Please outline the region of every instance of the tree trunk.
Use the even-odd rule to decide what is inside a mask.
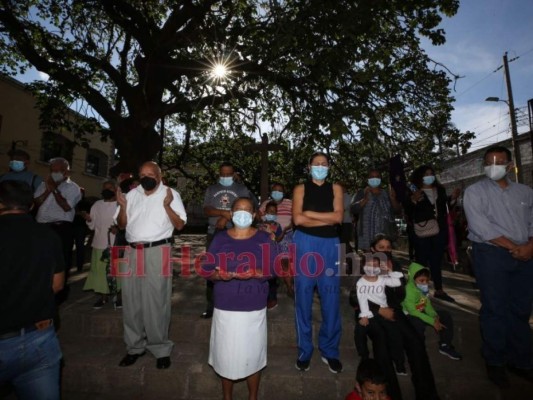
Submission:
[[[147,161],[155,161],[156,157],[162,146],[162,139],[153,127],[142,127],[138,121],[129,120],[125,120],[121,126],[112,129],[110,136],[114,141],[117,152],[118,163],[110,168],[110,176],[116,176],[121,172],[137,173],[141,164]]]

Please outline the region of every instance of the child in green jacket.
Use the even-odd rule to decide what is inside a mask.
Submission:
[[[447,356],[453,360],[461,360],[462,356],[455,350],[452,344],[453,336],[453,320],[448,312],[443,310],[435,311],[428,296],[429,290],[430,270],[417,263],[411,263],[408,269],[408,281],[406,287],[406,295],[402,305],[404,311],[408,318],[422,338],[425,338],[425,329],[428,325],[433,327],[440,337],[439,344],[439,352]]]

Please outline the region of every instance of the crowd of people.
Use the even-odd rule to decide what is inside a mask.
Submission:
[[[207,218],[206,261],[201,269],[206,280],[206,308],[200,317],[212,320],[208,363],[220,378],[224,400],[232,399],[234,382],[246,379],[250,400],[258,398],[261,371],[267,364],[267,312],[276,308],[281,283],[294,303],[296,339],[295,367],[303,373],[309,370],[314,349],[312,308],[317,294],[322,318],[317,340],[320,357],[332,374],[343,372],[339,346],[342,332],[340,276],[346,271],[356,277],[350,297],[355,319],[354,341],[360,360],[354,391],[346,399],[402,399],[397,377],[410,371],[417,399],[439,399],[424,339],[428,325],[439,335],[439,352],[455,362],[463,358],[453,345],[454,322],[450,314],[433,306],[431,298],[454,303],[454,298],[444,291],[441,267],[448,239],[448,215],[462,194],[456,189],[449,195],[438,181],[434,167],[425,164],[413,170],[406,196],[400,199],[392,187],[384,184],[381,170],[369,170],[365,187],[351,194],[348,185],[332,182],[330,156],[319,151],[309,158],[307,180],[290,191],[280,182],[272,183],[269,198],[259,201],[242,181],[232,163],[223,162],[218,169],[218,181],[206,189],[203,206]],[[3,279],[0,283],[0,311],[12,316],[0,322],[0,383],[11,382],[20,398],[39,399],[38,392],[59,393],[59,363],[61,352],[54,333],[55,309],[68,295],[68,280],[74,240],[91,230],[91,262],[84,290],[93,290],[98,296],[93,308],[99,309],[110,303],[122,310],[126,353],[118,365],[127,368],[148,352],[155,356],[157,369],[170,368],[173,343],[169,338],[173,271],[167,270],[175,231],[183,229],[188,219],[179,193],[164,184],[160,167],[153,161],[140,166],[137,178],[102,183],[101,199],[90,206],[83,202],[83,189],[70,179],[70,164],[63,158],[50,159],[50,173],[44,180],[27,170],[29,155],[17,150],[11,154],[10,171],[0,178],[0,232],[4,240],[1,250]],[[488,149],[484,157],[485,178],[467,188],[462,199],[473,249],[474,270],[482,301],[480,317],[484,358],[489,379],[499,387],[509,386],[507,371],[533,381],[533,370],[529,321],[533,296],[533,190],[506,177],[512,166],[511,152],[502,146]],[[403,214],[409,223],[413,252],[409,265],[402,265],[392,256],[396,215]],[[52,348],[48,359],[27,365],[27,371],[9,367],[18,361],[13,346],[45,343]],[[339,259],[339,245],[361,253],[360,264]],[[113,246],[122,246],[119,254],[125,261],[115,270],[111,261]],[[19,240],[32,249],[23,259],[15,257]],[[39,285],[30,296],[25,296],[28,276]],[[27,275],[21,276],[20,263],[27,266]],[[79,253],[75,265],[80,269]]]

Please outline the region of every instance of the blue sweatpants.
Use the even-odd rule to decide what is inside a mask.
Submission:
[[[321,355],[326,358],[339,359],[339,346],[342,330],[339,304],[340,292],[339,286],[340,282],[338,258],[338,249],[339,239],[318,237],[306,234],[300,231],[296,231],[293,239],[296,247],[295,284],[295,316],[298,352],[298,360],[307,361],[311,359],[313,351],[312,326],[312,309],[315,287],[317,288],[320,299],[322,322],[319,333],[318,344]]]

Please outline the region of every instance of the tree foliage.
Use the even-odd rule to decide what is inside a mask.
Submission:
[[[114,171],[133,171],[141,162],[155,158],[163,143],[157,129],[164,118],[176,129],[166,129],[179,138],[172,163],[179,166],[185,162],[192,145],[209,152],[209,140],[230,137],[244,141],[259,129],[267,130],[272,142],[290,143],[293,151],[299,147],[324,149],[340,156],[344,165],[358,168],[361,158],[365,167],[398,152],[407,157],[420,157],[421,150],[435,158],[435,143],[461,142],[461,137],[446,138],[452,100],[448,87],[450,81],[444,70],[430,60],[420,46],[420,36],[428,37],[436,46],[444,43],[444,31],[438,27],[442,15],[452,16],[457,11],[459,0],[338,0],[331,2],[315,0],[0,0],[0,62],[5,73],[14,74],[33,66],[51,77],[39,86],[45,104],[50,98],[55,110],[82,103],[97,116],[90,121],[99,122],[106,128],[100,134],[112,138],[120,156]],[[217,62],[226,65],[228,73],[218,79],[211,71]],[[86,123],[76,131],[81,134],[96,128]],[[60,125],[64,111],[54,113],[55,124]]]

